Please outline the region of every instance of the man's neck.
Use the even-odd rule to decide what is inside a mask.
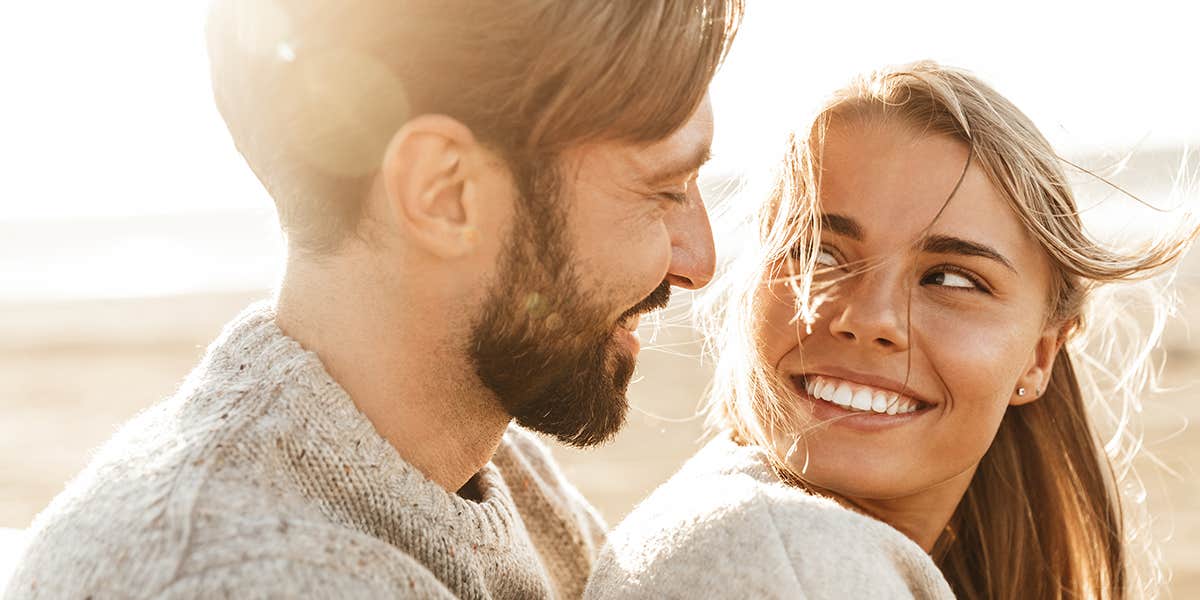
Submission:
[[[389,287],[386,283],[334,258],[320,265],[290,262],[276,304],[276,322],[283,332],[317,354],[328,372],[403,459],[449,492],[457,492],[491,459],[511,419],[478,381],[461,346],[464,335],[456,334],[453,311],[440,302],[405,294]]]

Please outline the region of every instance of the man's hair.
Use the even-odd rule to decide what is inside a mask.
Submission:
[[[563,150],[583,142],[612,140],[649,141],[660,139],[682,126],[701,102],[742,18],[742,0],[214,0],[208,23],[208,41],[215,98],[236,145],[276,203],[282,225],[292,243],[316,252],[331,251],[358,228],[365,196],[391,137],[410,118],[424,114],[443,114],[460,121],[513,168],[528,161],[549,165]]]

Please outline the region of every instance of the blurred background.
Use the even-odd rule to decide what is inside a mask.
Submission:
[[[0,529],[0,566],[20,541],[20,532],[122,421],[172,392],[222,325],[251,300],[270,296],[285,250],[269,199],[237,155],[210,100],[202,31],[204,2],[43,0],[0,4],[0,323]],[[752,174],[775,160],[780,134],[801,121],[821,99],[859,70],[926,57],[975,70],[1030,114],[1065,157],[1111,176],[1112,180],[1151,205],[1168,208],[1195,196],[1195,184],[1179,174],[1200,172],[1200,161],[1187,150],[1200,145],[1200,84],[1196,35],[1200,12],[1193,3],[1005,2],[978,9],[957,2],[809,3],[750,0],[750,15],[729,61],[712,88],[718,126],[714,160],[703,177],[709,185]],[[687,295],[680,293],[659,324],[644,324],[646,345],[631,396],[634,409],[629,426],[610,446],[584,452],[555,448],[569,475],[613,524],[696,450],[705,432],[697,412],[712,367],[700,358],[700,342],[687,325]],[[1146,446],[1158,458],[1142,461],[1155,526],[1178,598],[1200,597],[1200,485],[1193,462],[1200,457],[1200,434],[1188,422],[1199,415],[1200,341],[1188,335],[1189,303],[1166,339],[1165,392],[1146,399]],[[1104,185],[1082,179],[1081,188],[1089,226],[1108,235],[1143,235],[1177,217],[1143,208]],[[1180,290],[1197,307],[1200,264],[1191,256],[1179,278]],[[718,253],[736,252],[736,242],[718,239]]]

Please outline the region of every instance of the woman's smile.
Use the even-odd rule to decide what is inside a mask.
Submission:
[[[902,426],[914,422],[919,418],[931,413],[937,405],[917,398],[911,391],[898,384],[881,383],[877,385],[870,385],[862,382],[863,376],[852,379],[820,374],[810,373],[791,377],[792,388],[809,406],[817,420],[832,426],[841,426],[858,430],[869,431]]]

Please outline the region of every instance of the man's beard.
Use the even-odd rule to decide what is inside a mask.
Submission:
[[[502,253],[496,281],[492,282],[479,317],[472,329],[469,351],[480,379],[521,426],[553,436],[566,444],[584,448],[609,440],[624,424],[628,407],[626,394],[637,360],[613,339],[617,321],[610,320],[611,308],[599,305],[583,293],[566,236],[566,199],[556,198],[555,182],[535,175],[518,201],[513,230]],[[621,320],[667,305],[671,288],[665,280],[651,295],[621,315]]]

